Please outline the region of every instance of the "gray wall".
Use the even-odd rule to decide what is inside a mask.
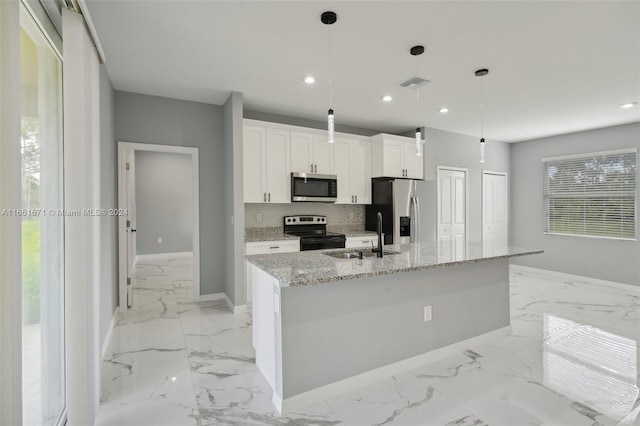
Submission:
[[[543,189],[542,158],[547,157],[594,152],[634,147],[640,147],[640,123],[631,124],[545,138],[513,144],[511,151],[512,176],[511,181],[511,240],[513,244],[544,249],[545,254],[514,260],[517,264],[636,285],[640,285],[639,262],[639,245],[637,241],[626,241],[552,235],[544,235]],[[639,218],[636,210],[636,224]]]
[[[117,207],[116,186],[117,175],[116,170],[116,149],[114,133],[114,91],[104,65],[100,65],[100,203],[100,208],[108,209]],[[114,216],[100,217],[101,249],[100,278],[99,288],[100,306],[99,319],[100,343],[104,341],[117,305],[118,296],[117,225],[118,218]]]
[[[327,130],[327,122],[280,115],[266,112],[262,112],[249,110],[244,110],[244,118],[291,125],[323,130]],[[366,136],[371,136],[382,132],[357,127],[339,124],[335,123],[335,131]]]
[[[424,158],[425,164],[425,176],[430,176],[435,179],[437,166],[446,166],[467,168],[469,210],[467,239],[470,241],[482,242],[482,170],[489,170],[510,173],[510,145],[507,143],[487,140],[485,151],[486,162],[482,165],[479,161],[479,138],[426,127],[426,145]],[[421,233],[420,240],[424,242],[436,241],[436,184],[435,180],[427,180],[417,185],[417,194],[420,200],[421,214]]]
[[[225,229],[225,292],[234,305],[241,305],[245,303],[246,295],[244,280],[245,273],[244,264],[244,215],[243,182],[243,144],[242,136],[243,132],[242,123],[243,100],[241,93],[232,92],[223,107],[224,169],[225,181],[224,179]]]
[[[135,176],[136,222],[137,231],[136,235],[137,255],[164,253],[187,252],[193,251],[193,174],[192,156],[185,154],[144,151],[136,151],[134,168]],[[158,237],[162,237],[162,244],[157,243]]]
[[[222,108],[218,106],[126,92],[115,91],[115,137],[119,141],[197,147],[199,151],[200,250],[201,256],[200,268],[201,294],[224,292],[225,258],[225,246],[221,244],[227,223],[224,219],[224,157],[222,153],[224,148],[222,132]]]

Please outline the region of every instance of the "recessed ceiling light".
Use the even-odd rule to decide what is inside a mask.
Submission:
[[[389,102],[393,100],[392,96],[388,95],[386,95],[382,97],[382,100],[385,102]]]
[[[304,80],[305,83],[310,85],[315,83],[315,78],[312,76],[306,76]]]
[[[631,108],[637,105],[637,102],[628,102],[630,103],[625,103],[620,105],[620,108],[626,109]]]
[[[447,107],[443,107],[439,109],[440,114],[441,113],[445,113],[449,112],[449,109]]]

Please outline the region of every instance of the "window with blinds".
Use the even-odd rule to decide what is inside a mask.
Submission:
[[[627,239],[636,239],[636,149],[630,149],[597,153],[543,159],[545,228],[545,233]]]

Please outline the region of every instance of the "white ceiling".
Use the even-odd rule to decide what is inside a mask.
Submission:
[[[421,125],[471,135],[479,135],[480,82],[473,72],[480,67],[491,69],[484,81],[485,105],[485,138],[512,142],[564,133],[640,121],[640,108],[620,109],[619,104],[640,101],[640,2],[488,1],[405,2],[397,1],[283,1],[108,1],[88,0],[89,9],[106,52],[106,65],[115,89],[222,105],[232,90],[244,93],[245,108],[324,121],[328,104],[328,30],[318,19],[323,11],[332,10],[338,14],[338,22],[331,27],[333,42],[333,105],[338,123],[391,132],[403,132]],[[432,82],[421,90],[419,102],[414,91],[398,85],[416,74],[416,60],[407,51],[415,44],[423,44],[427,50],[419,59],[420,75]],[[310,73],[318,82],[309,87],[301,80]],[[383,94],[391,94],[395,99],[388,104],[380,101]],[[442,105],[450,108],[448,115],[437,112]]]

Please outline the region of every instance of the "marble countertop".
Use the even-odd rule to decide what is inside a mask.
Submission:
[[[292,240],[299,240],[300,237],[287,234],[284,234],[282,227],[267,227],[263,228],[245,228],[245,242],[264,242],[269,241]]]
[[[491,253],[485,253],[481,243],[470,242],[466,244],[464,256],[453,258],[447,253],[438,252],[438,245],[434,243],[420,243],[384,246],[385,251],[396,251],[400,254],[386,255],[382,258],[372,257],[362,259],[339,259],[323,254],[331,252],[349,252],[355,249],[342,249],[307,251],[301,252],[246,256],[247,261],[253,264],[279,280],[281,288],[316,284],[374,276],[456,265],[493,259],[507,258],[542,253],[544,250],[512,246],[503,246],[494,248]]]

